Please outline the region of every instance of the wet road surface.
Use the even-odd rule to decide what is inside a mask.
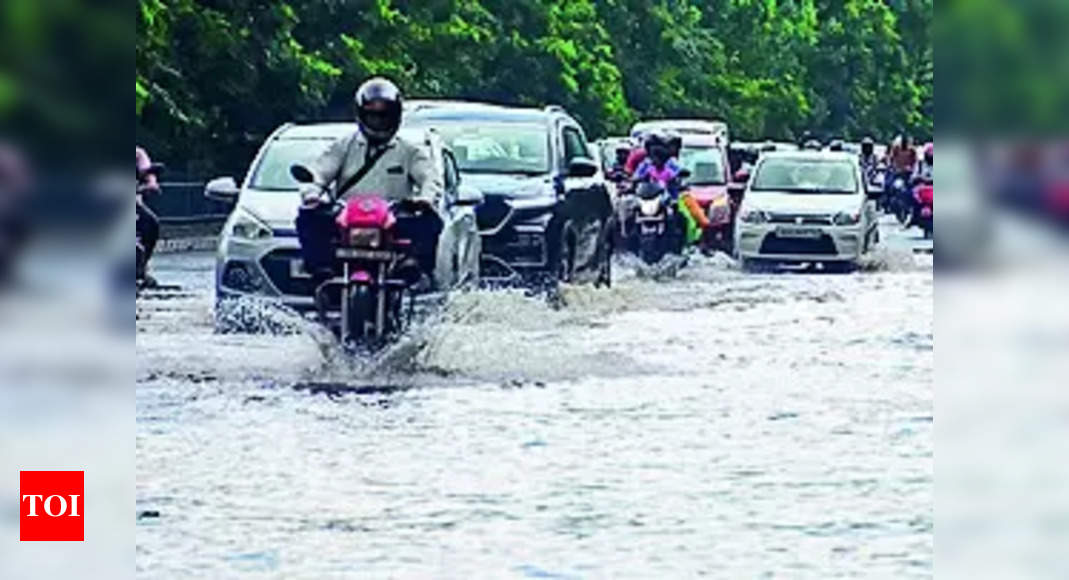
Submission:
[[[912,251],[930,244],[885,222],[883,247],[856,274],[744,274],[727,257],[699,258],[668,281],[636,276],[633,262],[620,260],[613,289],[565,288],[563,308],[510,292],[457,294],[382,361],[370,365],[341,356],[314,328],[295,322],[296,333],[284,336],[214,335],[211,254],[160,255],[154,270],[161,281],[184,286],[176,297],[140,301],[137,340],[137,570],[143,577],[446,578],[674,578],[699,576],[730,578],[930,577],[933,573],[933,276],[930,256]]]

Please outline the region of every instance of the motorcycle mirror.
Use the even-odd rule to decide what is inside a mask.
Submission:
[[[293,164],[290,168],[290,174],[298,183],[314,183],[314,176],[308,168],[300,164]]]

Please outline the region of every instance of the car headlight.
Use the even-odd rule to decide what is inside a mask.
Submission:
[[[274,236],[272,229],[265,223],[253,214],[247,210],[239,209],[237,214],[230,227],[230,234],[234,237],[251,241],[256,241],[269,239]]]
[[[742,222],[752,224],[758,224],[767,222],[768,218],[765,212],[760,210],[750,209],[752,210],[747,210],[742,213],[739,218]]]
[[[833,224],[839,226],[846,226],[855,225],[860,222],[861,216],[860,212],[853,213],[845,212],[838,212],[833,219]]]

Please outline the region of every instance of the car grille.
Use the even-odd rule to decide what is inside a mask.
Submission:
[[[261,265],[276,288],[285,295],[311,296],[314,289],[310,278],[294,278],[290,276],[290,265],[292,260],[300,258],[300,250],[292,249],[277,249],[265,255],[260,261]]]
[[[785,238],[778,237],[775,233],[770,233],[764,239],[759,250],[761,254],[789,254],[812,255],[834,255],[838,253],[832,237],[824,233],[820,238],[811,239]]]
[[[504,261],[514,267],[539,267],[544,265],[547,260],[546,236],[540,232],[518,232],[512,229],[507,229],[495,235],[483,238],[483,251]]]
[[[807,214],[785,213],[769,213],[769,222],[773,223],[806,225],[828,225],[832,224],[833,215],[825,214]]]
[[[478,228],[480,232],[484,232],[497,230],[511,215],[513,210],[511,205],[505,196],[497,195],[486,195],[483,202],[476,209],[476,219]]]

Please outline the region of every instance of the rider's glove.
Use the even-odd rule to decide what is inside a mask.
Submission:
[[[322,203],[322,190],[320,186],[313,184],[302,184],[299,189],[301,199],[302,207],[308,208],[312,208],[316,207]]]

